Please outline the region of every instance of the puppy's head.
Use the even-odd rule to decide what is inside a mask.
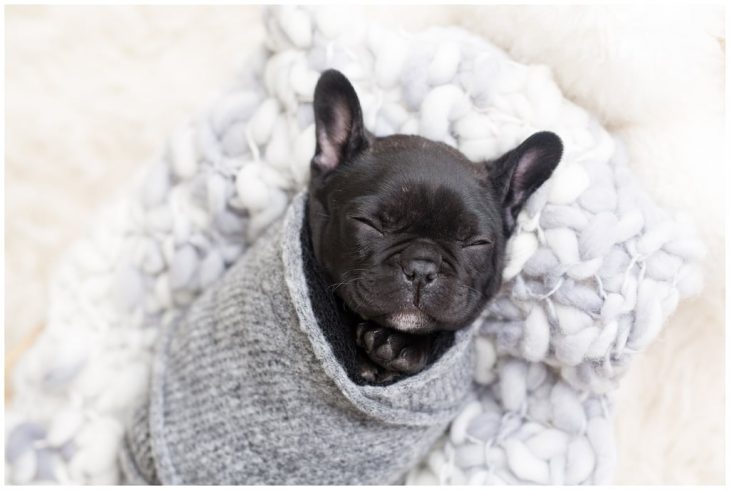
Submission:
[[[544,132],[534,134],[516,148],[492,162],[473,163],[453,147],[417,136],[399,135],[376,138],[365,129],[360,105],[353,87],[341,73],[330,70],[323,73],[315,89],[316,152],[312,160],[308,208],[310,230],[314,253],[333,289],[351,309],[362,317],[389,327],[414,333],[425,333],[436,330],[455,330],[472,322],[499,287],[502,273],[505,243],[515,226],[517,214],[528,197],[549,177],[561,158],[563,144],[554,133]]]

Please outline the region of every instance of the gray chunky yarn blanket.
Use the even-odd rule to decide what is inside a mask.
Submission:
[[[497,157],[540,129],[556,132],[566,145],[562,161],[549,181],[528,201],[509,246],[503,288],[476,325],[473,395],[423,460],[407,474],[406,483],[455,484],[610,483],[617,458],[612,425],[612,396],[629,362],[655,339],[680,299],[700,291],[702,248],[690,223],[656,205],[634,181],[623,146],[588,113],[563,97],[546,66],[518,64],[489,42],[458,28],[434,28],[418,33],[397,32],[366,22],[350,8],[283,6],[265,10],[266,40],[238,78],[221,96],[172,135],[165,150],[123,199],[110,205],[93,231],[68,254],[51,284],[47,327],[13,372],[14,399],[6,408],[6,476],[13,483],[115,484],[120,480],[118,453],[135,408],[149,395],[148,382],[159,334],[171,324],[281,218],[292,197],[304,188],[315,143],[311,99],[318,74],[329,67],[340,70],[352,81],[362,103],[366,126],[377,135],[409,132],[453,145],[474,161]],[[137,465],[145,469],[144,443],[140,436]],[[292,434],[291,445],[317,433]],[[372,481],[384,482],[379,472]]]
[[[314,262],[308,251],[302,230],[306,197],[300,193],[293,201],[283,222],[271,227],[244,256],[193,304],[182,319],[163,330],[154,367],[150,397],[136,414],[125,439],[122,462],[129,483],[199,484],[392,484],[404,480],[405,474],[425,454],[462,407],[470,393],[472,374],[472,329],[459,330],[448,350],[431,366],[419,374],[394,385],[383,387],[358,385],[349,379],[334,350],[336,345],[326,339],[324,322],[339,322],[337,311],[325,284],[312,280]]]

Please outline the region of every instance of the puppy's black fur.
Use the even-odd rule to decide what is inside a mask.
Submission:
[[[493,161],[473,163],[453,147],[410,134],[375,138],[364,126],[361,108],[354,88],[340,72],[329,70],[323,73],[315,89],[316,150],[311,165],[307,219],[312,253],[325,282],[333,290],[343,312],[347,312],[351,329],[338,335],[356,357],[351,375],[362,383],[387,384],[407,375],[417,373],[434,360],[450,341],[454,331],[473,322],[500,286],[506,242],[516,225],[517,216],[527,198],[549,178],[562,156],[562,141],[551,132],[535,133],[516,148]]]

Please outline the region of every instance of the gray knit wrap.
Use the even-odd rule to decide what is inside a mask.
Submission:
[[[431,366],[419,374],[385,387],[359,385],[350,380],[321,329],[310,298],[318,296],[309,290],[304,267],[301,236],[306,198],[302,193],[295,198],[283,222],[273,225],[221,279],[204,293],[181,318],[162,333],[154,368],[149,400],[138,411],[126,437],[123,460],[127,480],[132,483],[204,484],[376,484],[402,482],[406,472],[422,458],[469,398],[473,373],[471,340],[474,328],[457,331],[453,345]],[[337,315],[324,316],[335,322]]]

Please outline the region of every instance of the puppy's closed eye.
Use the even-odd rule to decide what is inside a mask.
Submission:
[[[483,237],[479,237],[466,241],[462,241],[461,246],[463,248],[482,247],[487,247],[492,245],[493,241],[487,238]]]
[[[367,217],[361,216],[354,216],[350,218],[359,224],[359,225],[375,231],[381,235],[383,235],[383,231],[374,221]]]

